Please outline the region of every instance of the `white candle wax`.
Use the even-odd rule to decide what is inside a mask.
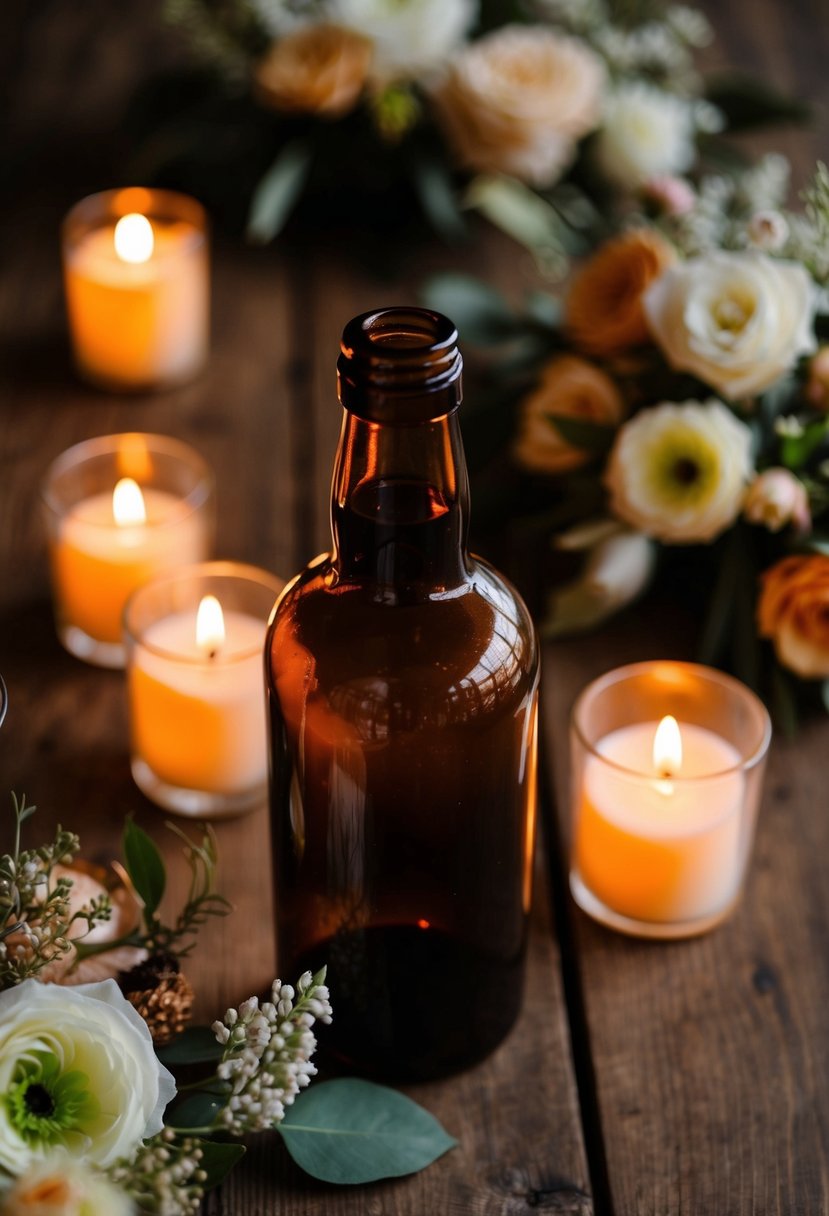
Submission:
[[[144,523],[120,525],[114,520],[112,492],[94,494],[76,504],[60,521],[57,533],[51,540],[51,556],[57,613],[64,626],[76,629],[99,642],[118,644],[121,640],[122,614],[128,595],[159,572],[177,565],[201,561],[207,556],[209,544],[207,519],[171,493],[149,487],[142,489],[146,518]]]
[[[744,777],[736,770],[741,758],[732,745],[710,730],[696,725],[680,724],[683,753],[681,771],[670,781],[656,770],[651,753],[658,722],[637,723],[609,733],[595,747],[603,759],[592,756],[587,759],[576,829],[575,853],[577,869],[584,885],[606,906],[617,913],[640,921],[667,922],[691,921],[725,910],[738,892],[742,866],[741,815],[745,793]]]
[[[135,648],[129,671],[129,687],[133,758],[144,764],[161,783],[181,789],[232,795],[266,783],[267,767],[263,655],[266,621],[233,610],[224,612],[225,638],[212,659],[196,642],[196,609],[173,614],[149,625]]]

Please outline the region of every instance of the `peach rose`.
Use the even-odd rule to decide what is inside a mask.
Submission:
[[[644,292],[676,258],[673,247],[656,232],[645,229],[635,229],[606,242],[577,272],[570,288],[565,307],[565,325],[574,342],[587,353],[607,357],[648,341],[650,337],[642,301]]]
[[[602,62],[587,45],[576,39],[565,37],[545,27],[508,25],[477,40],[458,52],[433,95],[439,120],[461,164],[479,172],[506,173],[541,188],[555,182],[575,154],[576,141],[593,129],[599,121],[604,77]]]
[[[254,71],[256,92],[264,103],[278,110],[316,114],[324,117],[339,118],[354,108],[366,82],[372,59],[372,45],[369,39],[355,32],[332,24],[321,23],[301,28],[274,42]]]
[[[762,588],[758,605],[758,625],[761,636],[771,638],[778,658],[782,665],[804,678],[829,678],[829,557],[821,555],[786,557],[762,574]]]
[[[621,421],[624,411],[623,402],[617,386],[604,372],[577,356],[563,355],[552,359],[543,370],[539,385],[523,402],[520,429],[514,452],[516,459],[528,469],[549,474],[558,474],[577,468],[590,460],[590,453],[569,443],[557,428],[552,416],[556,415],[581,421],[616,425]]]

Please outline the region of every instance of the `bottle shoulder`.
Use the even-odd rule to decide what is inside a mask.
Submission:
[[[352,719],[364,719],[375,732],[380,705],[386,719],[413,724],[460,722],[489,712],[512,712],[535,691],[538,675],[538,648],[533,622],[517,590],[485,561],[471,560],[468,577],[459,587],[435,589],[411,602],[388,602],[380,589],[366,584],[337,582],[330,558],[311,563],[285,590],[272,620],[267,647],[270,687],[279,698],[293,699],[299,682],[326,699],[331,708]]]

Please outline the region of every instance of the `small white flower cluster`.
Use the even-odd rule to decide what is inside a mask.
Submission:
[[[235,1135],[261,1131],[276,1125],[284,1118],[285,1110],[317,1072],[311,1058],[316,1048],[316,1040],[311,1030],[316,1020],[329,1025],[332,1013],[324,968],[315,975],[305,972],[299,979],[296,993],[292,986],[275,979],[270,1001],[260,1004],[257,997],[251,997],[236,1010],[232,1008],[212,1026],[218,1042],[226,1047],[217,1071],[219,1078],[231,1087],[229,1100],[216,1119],[217,1126]]]
[[[684,255],[694,257],[716,250],[760,249],[769,252],[782,252],[794,260],[807,261],[799,252],[783,247],[788,235],[790,223],[780,213],[789,188],[790,168],[788,160],[780,154],[767,154],[750,168],[732,176],[715,174],[704,177],[699,185],[694,206],[675,217],[668,234]]]
[[[143,1144],[133,1158],[120,1161],[108,1171],[109,1179],[128,1193],[142,1212],[151,1213],[155,1216],[195,1216],[203,1196],[207,1173],[201,1166],[202,1151],[196,1138],[183,1136],[179,1137],[173,1129],[165,1128],[162,1132]]]
[[[627,30],[606,22],[594,31],[593,44],[603,55],[614,74],[625,77],[645,77],[663,84],[673,92],[691,96],[700,93],[701,81],[694,65],[694,51],[711,40],[712,31],[703,15],[682,5],[667,11],[663,20],[646,22],[638,27]]]

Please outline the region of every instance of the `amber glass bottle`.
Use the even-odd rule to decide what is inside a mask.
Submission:
[[[464,1067],[487,1054],[506,1035],[520,1007],[534,837],[538,650],[531,618],[515,590],[490,566],[467,553],[468,485],[458,420],[462,366],[455,327],[439,313],[397,307],[359,316],[346,325],[337,369],[344,415],[331,492],[332,552],[313,561],[282,593],[265,643],[272,753],[271,807],[281,974],[288,976],[326,962],[335,1014],[325,1045],[351,1069],[395,1079],[434,1077]]]

